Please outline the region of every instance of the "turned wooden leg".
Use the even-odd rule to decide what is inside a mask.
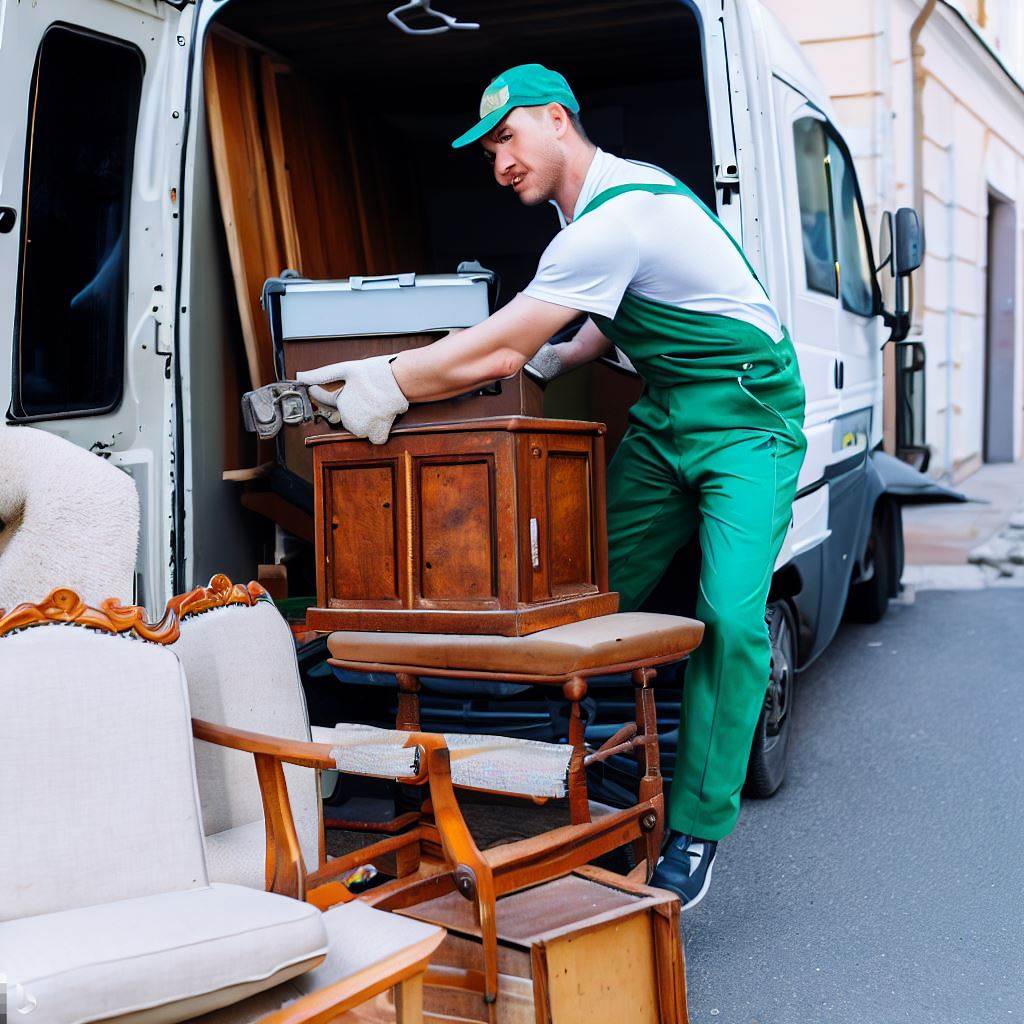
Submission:
[[[654,690],[651,684],[656,674],[654,668],[640,668],[633,671],[632,678],[635,689],[636,724],[637,734],[637,760],[641,775],[637,798],[642,802],[663,795],[663,780],[660,770],[660,758]],[[637,854],[647,859],[647,879],[652,874],[658,858],[665,827],[663,809],[656,817],[652,827],[644,831],[637,845]],[[642,828],[647,823],[641,821]]]
[[[396,677],[399,689],[396,728],[403,731],[419,731],[420,727],[419,700],[418,696],[421,686],[419,678],[413,675],[404,673],[397,673]]]
[[[422,1024],[423,1000],[423,974],[417,974],[395,986],[394,991],[396,1014],[396,1024]]]
[[[584,699],[587,691],[586,679],[580,677],[575,677],[563,685],[563,696],[572,703],[569,726],[569,741],[574,749],[569,770],[569,795],[571,820],[573,824],[587,823],[591,821],[584,763],[585,752],[584,737],[584,726],[580,711],[579,703]]]

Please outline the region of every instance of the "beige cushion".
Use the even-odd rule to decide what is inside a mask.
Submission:
[[[329,950],[324,962],[313,970],[261,994],[200,1018],[202,1024],[247,1024],[279,1009],[302,996],[322,989],[401,952],[420,942],[440,934],[441,930],[432,925],[373,909],[357,901],[329,909],[322,917],[329,939]]]
[[[327,951],[328,939],[321,913],[310,904],[238,886],[216,885],[186,891],[161,894],[0,923],[0,962],[21,1006],[35,1005],[23,1019],[38,1024],[70,1024],[124,1018],[154,1024],[184,1020],[247,995],[253,986],[272,987],[291,974],[315,967]]]
[[[457,786],[525,796],[561,798],[567,796],[569,764],[573,751],[568,745],[514,738],[469,734],[443,734],[444,739],[450,751],[452,780]],[[417,748],[406,747],[410,735],[405,731],[381,729],[364,725],[339,723],[335,728],[312,727],[314,742],[332,744],[331,752],[340,770],[389,778],[415,775],[418,771]]]
[[[0,921],[168,891],[207,885],[193,764],[193,748],[185,681],[178,661],[166,647],[65,624],[47,624],[0,637],[0,823]]]
[[[310,731],[292,635],[284,619],[270,602],[261,601],[253,606],[231,605],[188,617],[182,622],[180,639],[171,646],[185,668],[193,716],[216,723],[290,739],[309,741]],[[235,852],[211,848],[210,879],[220,881],[240,881],[244,877],[263,879],[265,845],[250,842],[254,829],[238,830],[240,826],[263,825],[263,807],[252,754],[200,741],[196,743],[196,769],[205,834],[222,836],[215,843],[216,848],[237,840]],[[291,807],[307,871],[319,868],[320,799],[317,773],[311,769],[286,765],[285,770]],[[253,862],[243,869],[242,860],[250,856]]]
[[[519,637],[342,631],[331,633],[327,642],[333,657],[343,661],[431,669],[541,675],[562,678],[576,673],[636,661],[654,661],[686,655],[700,644],[704,626],[696,620],[663,614],[631,612],[586,619]]]
[[[139,520],[139,497],[133,480],[106,460],[40,428],[0,426],[0,520],[4,525],[0,530],[0,608],[9,610],[21,602],[40,602],[57,586],[71,587],[89,605],[97,606],[106,597],[116,597],[126,604],[132,604]]]

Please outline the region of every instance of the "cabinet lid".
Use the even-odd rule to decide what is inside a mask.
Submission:
[[[606,434],[606,425],[598,422],[542,418],[523,416],[500,416],[439,423],[422,424],[406,427],[398,426],[391,431],[391,437],[418,434],[459,433],[481,431],[496,431],[542,433],[570,433],[596,436]],[[340,431],[310,436],[304,440],[307,446],[348,441],[365,441],[347,432]]]

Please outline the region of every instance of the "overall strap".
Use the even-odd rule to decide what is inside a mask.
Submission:
[[[740,245],[717,216],[692,190],[678,179],[674,179],[674,184],[632,183],[611,187],[595,195],[579,215],[575,217],[574,221],[619,195],[634,191],[641,191],[656,195],[667,194],[676,194],[685,196],[693,200],[699,207],[718,227],[730,241],[758,285],[770,301],[767,291]]]

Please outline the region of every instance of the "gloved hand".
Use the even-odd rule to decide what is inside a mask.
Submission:
[[[359,360],[345,361],[306,371],[300,371],[295,375],[297,380],[308,385],[310,398],[319,405],[331,410],[336,408],[345,428],[357,436],[368,438],[374,445],[386,443],[394,418],[408,410],[408,402],[398,385],[390,365],[396,355],[382,355]],[[333,392],[319,385],[342,380],[345,386]]]
[[[545,382],[550,382],[568,371],[562,361],[558,352],[558,346],[545,342],[535,355],[527,362],[527,367],[533,370],[535,375]]]

